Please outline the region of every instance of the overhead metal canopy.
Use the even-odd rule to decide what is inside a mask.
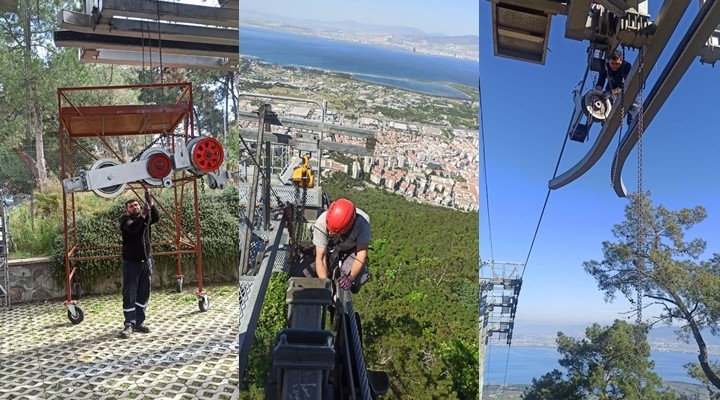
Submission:
[[[98,24],[108,23],[115,16],[152,20],[159,20],[174,22],[236,28],[239,26],[239,16],[236,8],[215,7],[151,0],[101,0],[96,13],[99,17]]]
[[[702,7],[687,32],[678,45],[670,60],[653,87],[643,106],[643,128],[647,128],[689,67],[692,62],[702,50],[707,38],[712,34],[720,23],[720,2],[714,1],[707,1]],[[637,143],[641,133],[638,126],[635,122],[622,140],[620,146],[613,159],[614,170],[611,170],[611,177],[616,194],[621,197],[625,197],[627,193],[621,177],[623,167],[631,151]]]
[[[492,6],[493,40],[495,55],[541,64],[545,64],[545,57],[547,52],[551,18],[551,14],[535,9],[513,4],[493,1]]]
[[[86,14],[63,10],[58,14],[58,26],[69,31],[84,33],[95,33],[113,36],[157,39],[231,45],[238,46],[238,31],[233,29],[169,23],[160,23],[156,21],[136,20],[119,17],[112,17],[107,23],[97,24],[93,15]]]
[[[78,32],[68,31],[59,31],[54,33],[54,40],[56,45],[61,47],[102,48],[120,50],[125,50],[132,49],[141,50],[144,46],[144,51],[148,53],[159,53],[162,45],[163,57],[167,54],[176,54],[213,57],[214,56],[233,58],[239,58],[239,47],[235,46],[192,42],[150,39],[146,39]]]
[[[638,73],[641,61],[639,57],[635,62],[625,83],[625,89],[624,100],[621,107],[614,106],[608,118],[603,125],[595,142],[584,158],[566,172],[550,180],[548,185],[550,189],[557,189],[570,183],[584,174],[597,162],[606,150],[622,121],[621,109],[629,110],[640,90],[641,84]],[[690,0],[668,0],[663,3],[658,13],[657,26],[651,44],[645,47],[643,60],[643,77],[647,77],[657,62],[661,53],[667,44],[689,4]]]
[[[58,26],[64,30],[53,32],[56,46],[79,48],[79,57],[82,62],[141,66],[150,65],[178,68],[193,68],[227,70],[237,70],[239,62],[239,42],[238,31],[239,19],[239,0],[218,0],[218,7],[151,0],[101,0],[96,6],[94,0],[86,0],[86,14],[64,10],[58,14]]]

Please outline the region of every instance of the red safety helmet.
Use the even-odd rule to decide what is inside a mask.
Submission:
[[[331,203],[327,211],[326,221],[329,234],[342,234],[348,231],[352,227],[355,220],[356,214],[355,206],[351,201],[344,198],[339,198]]]

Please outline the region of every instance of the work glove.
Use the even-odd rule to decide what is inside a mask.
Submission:
[[[147,217],[150,213],[151,209],[151,206],[150,205],[146,203],[143,208],[141,213],[143,217]]]
[[[350,289],[354,281],[354,280],[350,275],[346,275],[342,277],[341,277],[339,281],[339,287],[346,290]]]
[[[148,204],[152,204],[152,198],[148,190],[146,188],[144,194],[145,202]]]

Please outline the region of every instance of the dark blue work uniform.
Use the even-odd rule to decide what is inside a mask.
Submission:
[[[150,280],[152,272],[151,225],[159,221],[159,213],[153,204],[149,217],[124,215],[120,220],[120,228],[122,233],[123,293],[123,309],[125,326],[141,326],[145,319],[145,313],[150,293]]]

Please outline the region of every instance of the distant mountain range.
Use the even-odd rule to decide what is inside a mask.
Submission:
[[[548,324],[530,323],[522,323],[520,322],[515,324],[513,339],[513,344],[521,346],[528,345],[546,347],[554,347],[557,332],[560,331],[567,335],[578,338],[585,336],[585,329],[592,324],[580,325],[571,324],[560,326],[553,326]],[[687,344],[679,340],[676,333],[677,327],[667,326],[655,326],[650,331],[648,337],[648,341],[654,348],[673,349],[680,351],[697,351],[697,345],[691,336]],[[703,332],[703,337],[711,354],[720,354],[720,337],[713,336],[708,329]],[[610,325],[609,323],[600,324],[604,326]]]

